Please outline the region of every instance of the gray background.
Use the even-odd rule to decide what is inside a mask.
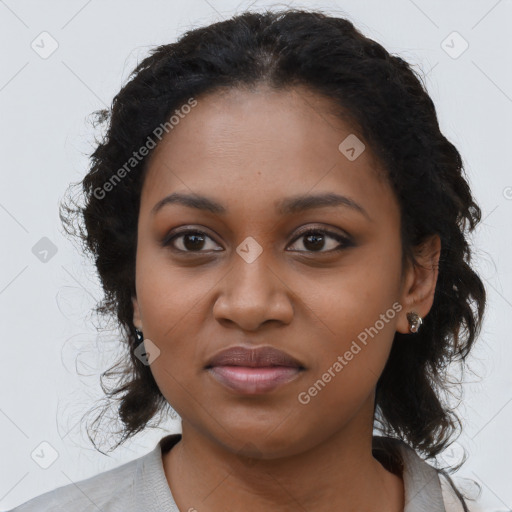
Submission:
[[[148,431],[106,457],[95,451],[88,441],[80,419],[102,395],[96,376],[112,362],[117,350],[114,330],[98,335],[89,312],[101,294],[91,266],[61,232],[57,206],[70,182],[79,180],[86,171],[94,133],[86,118],[90,113],[109,104],[134,67],[154,45],[173,42],[183,31],[225,18],[248,8],[288,5],[274,2],[192,0],[180,1],[74,0],[70,1],[0,0],[0,112],[1,168],[0,209],[1,248],[0,303],[2,334],[0,425],[0,508],[7,509],[43,492],[86,478],[146,453],[166,431]],[[473,373],[468,374],[459,412],[464,419],[464,433],[444,457],[450,462],[457,459],[463,446],[470,457],[455,479],[462,486],[467,478],[478,481],[483,489],[479,510],[512,510],[512,447],[504,438],[512,419],[512,388],[510,326],[512,291],[510,224],[512,217],[512,177],[510,160],[512,96],[511,35],[512,7],[511,0],[435,1],[418,0],[368,1],[345,1],[288,3],[298,7],[319,7],[349,18],[365,33],[418,67],[426,77],[427,86],[437,108],[442,132],[458,147],[484,219],[474,235],[475,262],[489,293],[488,310],[480,340],[470,360]],[[170,431],[179,431],[179,424],[171,419],[162,426]],[[51,463],[52,452],[58,457],[46,470],[40,466]]]

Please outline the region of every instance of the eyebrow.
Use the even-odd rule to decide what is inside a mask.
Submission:
[[[275,206],[277,213],[284,215],[294,214],[313,209],[326,207],[341,206],[350,208],[364,215],[368,220],[372,220],[364,208],[352,199],[348,197],[334,193],[313,194],[297,195],[276,201]],[[219,203],[208,197],[196,194],[173,193],[158,201],[151,210],[151,214],[154,215],[166,205],[173,204],[180,204],[188,207],[210,212],[216,214],[226,214],[229,210]]]

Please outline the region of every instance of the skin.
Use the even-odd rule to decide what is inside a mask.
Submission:
[[[302,87],[276,92],[262,86],[254,90],[232,89],[199,97],[197,106],[169,132],[151,155],[142,191],[139,216],[134,323],[161,351],[150,367],[162,394],[182,418],[182,440],[163,457],[164,470],[179,510],[204,512],[231,511],[402,511],[404,506],[403,479],[384,468],[371,452],[375,386],[390,353],[394,332],[409,333],[406,312],[415,311],[424,318],[432,307],[441,242],[435,235],[415,251],[421,266],[401,268],[400,212],[394,192],[375,170],[379,167],[369,147],[353,162],[338,150],[339,143],[355,130],[332,114],[330,100]],[[294,380],[267,394],[250,396],[234,393],[217,382],[203,369],[208,359],[223,348],[240,344],[248,346],[271,345],[297,358],[307,368]],[[397,302],[403,307],[307,405],[299,402],[297,396],[310,388],[365,329],[371,326]],[[291,195],[332,192],[349,197],[363,207],[369,217],[347,206],[328,206],[285,215],[277,214],[273,203]],[[225,206],[227,213],[217,214],[178,204],[168,204],[152,216],[151,209],[163,198],[175,192],[203,194]],[[311,244],[297,232],[304,226],[349,236],[354,245],[345,247],[325,233],[324,246]],[[180,226],[207,233],[202,245],[182,235],[163,248],[160,242]],[[250,264],[235,251],[248,236],[256,239],[263,252]]]

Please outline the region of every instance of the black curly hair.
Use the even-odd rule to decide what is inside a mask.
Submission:
[[[420,76],[402,58],[389,54],[383,47],[357,30],[351,21],[318,11],[288,9],[280,11],[246,12],[232,18],[187,32],[174,43],[156,47],[139,63],[113,101],[111,108],[95,112],[97,122],[107,129],[92,153],[90,171],[79,184],[82,203],[72,200],[61,203],[61,217],[67,233],[78,237],[85,251],[93,257],[105,294],[95,311],[117,319],[128,354],[116,365],[101,376],[119,376],[112,391],[102,387],[111,403],[117,403],[122,436],[117,446],[147,426],[151,419],[168,405],[149,370],[132,352],[137,343],[131,298],[135,295],[135,266],[138,216],[141,189],[151,150],[142,158],[137,151],[153,142],[158,126],[170,127],[169,117],[202,95],[226,88],[266,85],[280,91],[301,85],[330,99],[336,114],[350,119],[355,133],[370,146],[379,159],[400,205],[403,261],[414,261],[413,248],[433,234],[439,235],[442,244],[434,302],[413,344],[407,335],[396,332],[390,356],[376,387],[375,419],[381,432],[401,439],[430,458],[440,453],[463,425],[442,396],[448,389],[447,369],[455,360],[463,365],[480,331],[486,300],[484,284],[470,265],[471,252],[467,237],[481,219],[481,211],[472,196],[459,152],[440,131],[435,107]]]

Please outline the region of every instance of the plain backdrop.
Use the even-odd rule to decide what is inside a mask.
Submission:
[[[462,483],[471,478],[482,486],[481,510],[512,510],[512,446],[506,436],[512,421],[511,323],[512,303],[511,243],[512,197],[511,147],[512,80],[512,2],[505,0],[427,0],[291,2],[188,0],[184,1],[70,0],[66,1],[2,0],[0,4],[0,139],[1,143],[0,216],[1,242],[0,293],[1,334],[0,467],[0,509],[7,510],[43,492],[89,477],[145,454],[166,432],[179,432],[179,423],[171,418],[158,429],[148,430],[106,457],[93,449],[80,418],[102,398],[97,375],[108,367],[116,353],[115,331],[98,333],[90,310],[102,295],[92,266],[62,233],[57,209],[69,183],[84,176],[95,133],[87,116],[94,111],[109,105],[135,65],[156,45],[173,42],[183,31],[226,18],[246,9],[259,10],[267,6],[318,8],[349,18],[363,32],[420,69],[438,113],[441,130],[461,152],[472,189],[483,211],[483,220],[473,238],[475,264],[488,290],[488,308],[482,333],[472,357],[459,413],[464,419],[464,433],[445,458],[456,461],[463,447],[470,457],[455,478]]]

